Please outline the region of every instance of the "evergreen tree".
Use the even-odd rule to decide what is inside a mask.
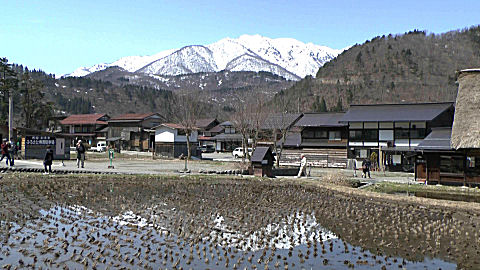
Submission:
[[[27,128],[37,128],[41,129],[45,127],[48,123],[48,119],[53,115],[53,103],[45,102],[44,99],[44,95],[41,91],[43,84],[38,80],[32,78],[29,71],[25,69],[26,70],[20,77],[19,87],[20,99],[20,105],[22,109],[22,117],[24,121],[24,126]]]
[[[1,123],[5,123],[8,118],[8,101],[9,95],[13,95],[16,91],[18,84],[17,75],[12,64],[8,64],[8,58],[0,58],[0,114],[1,112],[0,119]]]
[[[318,96],[316,96],[314,103],[312,105],[312,112],[325,112],[327,111],[326,102],[323,96],[321,102]]]
[[[322,112],[327,112],[327,107],[326,102],[324,98],[323,96],[320,104],[320,108],[319,111]]]
[[[333,110],[333,111],[338,112],[344,111],[343,110],[343,108],[342,99],[339,97],[336,105]]]

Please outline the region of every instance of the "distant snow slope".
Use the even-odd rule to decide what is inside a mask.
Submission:
[[[337,56],[342,51],[310,43],[306,44],[295,39],[285,38],[272,39],[258,35],[242,35],[238,39],[226,38],[207,46],[197,45],[186,46],[177,50],[167,50],[151,56],[132,56],[124,57],[110,64],[98,64],[88,68],[82,67],[65,76],[83,76],[113,66],[118,66],[130,72],[140,72],[152,75],[176,75],[203,72],[215,72],[223,70],[240,71],[265,71],[273,73],[291,80],[297,80],[308,75],[314,76],[321,66]]]

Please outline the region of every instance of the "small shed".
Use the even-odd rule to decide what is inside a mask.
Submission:
[[[273,177],[273,173],[272,170],[274,162],[274,156],[270,148],[271,147],[256,147],[251,157],[251,170],[253,170],[253,174],[256,176],[262,176]]]

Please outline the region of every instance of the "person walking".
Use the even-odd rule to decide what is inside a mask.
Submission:
[[[370,159],[367,159],[366,163],[366,167],[368,175],[368,178],[371,178],[370,172],[371,170],[372,164]]]
[[[298,174],[297,173],[297,178],[301,177],[303,175],[307,176],[306,171],[307,160],[305,156],[303,154],[301,155],[300,168]]]
[[[76,143],[77,159],[77,168],[79,168],[81,163],[81,168],[84,168],[85,152],[86,150],[82,142],[82,140],[78,140],[77,145]]]
[[[368,178],[371,178],[370,173],[371,161],[368,159],[364,159],[362,163],[362,176],[363,178],[367,178],[367,174],[368,174]]]
[[[11,147],[10,152],[9,150],[10,160],[10,166],[14,166],[15,158],[15,157],[17,154],[17,147],[15,143],[13,142],[9,142],[9,143]]]
[[[10,154],[9,147],[10,147],[8,142],[7,139],[3,139],[3,141],[1,145],[0,144],[1,149],[2,157],[1,155],[0,162],[6,157],[6,164],[8,167],[10,160]]]
[[[48,145],[45,154],[43,164],[44,162],[44,174],[47,174],[52,173],[52,169],[51,168],[53,161],[54,157],[53,152],[50,145]],[[48,166],[48,171],[47,169]]]

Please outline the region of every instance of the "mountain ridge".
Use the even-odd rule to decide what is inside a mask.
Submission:
[[[111,63],[102,63],[87,67],[78,68],[73,72],[64,76],[82,77],[94,72],[102,70],[108,67],[117,66],[131,72],[141,72],[156,75],[178,75],[201,72],[215,72],[226,70],[230,67],[229,63],[236,59],[235,71],[266,71],[274,73],[290,80],[298,80],[308,75],[314,76],[321,66],[335,57],[342,51],[323,46],[303,42],[289,38],[272,39],[258,35],[243,35],[236,39],[225,38],[208,45],[189,45],[176,49],[166,50],[150,56],[131,56],[123,57]],[[247,54],[254,58],[247,58],[245,65],[238,61],[238,57]]]
[[[300,108],[305,111],[313,110],[315,104],[324,99],[328,108],[336,108],[345,109],[350,104],[365,104],[419,102],[442,102],[455,100],[457,89],[455,82],[455,71],[480,66],[480,26],[450,31],[442,34],[426,33],[426,31],[413,30],[402,34],[377,36],[361,44],[356,44],[321,67],[315,77],[307,77],[297,82],[290,88],[280,93],[290,99],[297,100],[300,105],[295,104],[292,109]]]

